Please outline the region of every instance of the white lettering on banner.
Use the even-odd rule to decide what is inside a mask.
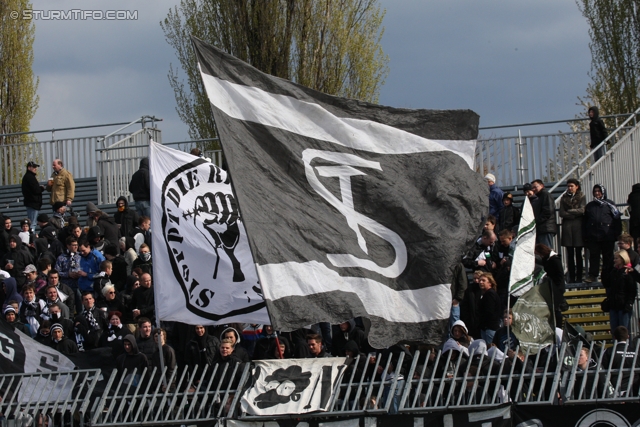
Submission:
[[[0,333],[0,354],[6,358],[13,362],[15,357],[15,350],[12,346],[14,343],[14,341],[3,333]]]
[[[383,267],[370,260],[359,258],[351,254],[326,254],[330,263],[337,267],[360,267],[377,273],[390,278],[398,277],[404,270],[407,264],[407,255],[406,246],[398,234],[375,221],[355,211],[351,186],[351,176],[367,175],[354,167],[382,170],[379,163],[363,159],[352,154],[331,152],[312,149],[305,149],[302,154],[307,179],[312,188],[322,197],[344,215],[350,228],[356,233],[358,244],[363,251],[368,254],[367,244],[360,230],[361,226],[389,243],[395,250],[395,259],[391,265]],[[342,201],[332,194],[320,181],[316,175],[315,170],[322,177],[335,177],[339,179]],[[335,166],[320,166],[312,167],[311,162],[316,158],[339,164]]]

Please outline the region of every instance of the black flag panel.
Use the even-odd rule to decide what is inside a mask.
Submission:
[[[360,315],[371,319],[370,344],[382,348],[402,340],[436,340],[446,325],[451,304],[450,269],[475,239],[481,227],[483,214],[488,211],[488,187],[480,175],[472,170],[479,117],[471,111],[441,111],[396,109],[330,96],[263,73],[205,43],[194,39],[197,55],[244,221],[272,323],[277,329],[290,330],[321,321],[338,323]]]

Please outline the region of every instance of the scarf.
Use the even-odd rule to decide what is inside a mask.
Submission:
[[[620,213],[618,209],[617,209],[615,205],[606,199],[607,194],[606,189],[602,184],[596,184],[593,188],[599,187],[603,195],[601,199],[594,198],[594,202],[595,200],[600,206],[606,205],[609,209],[614,218],[617,219],[620,217]]]
[[[118,337],[117,332],[122,329],[122,325],[117,326],[111,325],[110,326],[109,324],[107,341],[110,342],[114,341],[118,339],[121,339],[121,337]]]
[[[91,308],[90,310],[84,309],[83,314],[85,318],[93,330],[99,330],[100,328],[93,314]]]

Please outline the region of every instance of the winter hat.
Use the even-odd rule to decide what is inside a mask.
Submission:
[[[50,332],[54,332],[53,331],[58,329],[63,331],[64,333],[64,330],[61,324],[57,323],[56,323],[52,325],[50,329]]]
[[[62,207],[67,205],[63,202],[59,201],[53,204],[52,208],[54,212],[56,212]]]
[[[49,218],[47,214],[43,213],[42,213],[37,216],[37,222],[46,223],[49,221]]]
[[[95,204],[91,202],[87,202],[86,211],[87,214],[93,213],[98,211],[98,209]]]
[[[488,173],[485,177],[484,176],[485,180],[490,181],[495,183],[496,181],[495,175]]]
[[[511,193],[507,192],[508,193],[504,193],[503,198],[503,202],[506,198],[507,199],[513,200],[513,195]]]
[[[523,186],[523,190],[524,192],[529,191],[533,190],[532,189],[532,185],[529,183],[525,183]]]
[[[14,307],[8,304],[4,311],[5,316],[8,312],[10,312],[17,313]]]
[[[20,223],[21,227],[23,225],[31,225],[31,223],[29,219],[26,218],[22,220],[21,219]]]

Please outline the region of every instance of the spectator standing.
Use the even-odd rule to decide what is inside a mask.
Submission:
[[[494,216],[498,221],[503,208],[503,191],[497,185],[495,176],[490,173],[485,176],[485,180],[487,181],[490,188],[489,201],[489,214]]]
[[[515,233],[517,231],[521,215],[520,211],[517,207],[513,205],[513,195],[508,192],[504,193],[502,202],[504,206],[499,219],[498,224],[498,230],[507,230],[511,231]]]
[[[633,304],[637,295],[637,284],[630,273],[632,268],[628,254],[625,250],[621,250],[615,253],[613,260],[613,267],[608,270],[603,270],[603,277],[602,281],[603,285],[607,290],[607,299],[609,306],[609,310],[611,329],[612,332],[619,326],[623,326],[629,330],[631,317],[633,310]]]
[[[588,109],[590,120],[589,126],[591,142],[590,146],[591,150],[595,149],[599,144],[607,138],[608,134],[607,130],[603,121],[599,116],[599,110],[597,106],[593,106]],[[603,146],[594,153],[594,162],[595,162],[605,155],[605,146]]]
[[[52,205],[56,202],[62,202],[71,207],[75,192],[75,183],[72,174],[63,167],[63,162],[59,159],[55,159],[52,164],[53,172],[52,176],[49,179],[46,188],[51,194],[50,204]]]
[[[542,262],[542,266],[552,284],[553,296],[553,303],[555,315],[555,324],[559,329],[562,325],[562,311],[566,310],[568,307],[565,303],[564,292],[565,294],[565,276],[561,258],[552,249],[545,245],[541,244],[536,244],[535,249],[535,254],[541,258]]]
[[[150,319],[152,325],[155,321],[155,311],[154,290],[152,286],[152,279],[150,274],[144,273],[140,278],[140,287],[133,291],[131,305],[134,320],[141,316]]]
[[[640,238],[640,183],[637,183],[632,186],[632,190],[628,197],[627,202],[629,206],[630,215],[629,226],[629,233],[634,239],[634,247],[638,252],[638,241]]]
[[[497,292],[497,284],[490,273],[483,273],[479,280],[479,284],[481,295],[478,307],[478,314],[481,337],[484,341],[489,343],[493,342],[495,333],[499,329],[503,311],[501,302]]]
[[[136,211],[129,208],[128,202],[126,197],[122,196],[118,198],[116,203],[117,211],[114,215],[115,222],[118,226],[120,232],[120,236],[130,236],[133,229],[137,226],[139,217]],[[115,241],[111,242],[115,244]]]
[[[31,223],[31,230],[35,232],[35,226],[38,213],[42,206],[42,194],[44,191],[45,187],[39,184],[37,177],[38,168],[41,166],[36,163],[31,161],[27,163],[27,170],[22,179],[22,185],[23,203],[27,211],[27,216]]]
[[[149,158],[143,158],[140,162],[139,169],[133,175],[129,185],[129,189],[135,201],[136,210],[139,216],[143,216],[150,217],[150,195],[149,172]]]
[[[585,281],[589,283],[597,280],[600,264],[600,258],[602,258],[603,271],[609,271],[612,265],[614,248],[617,236],[621,234],[621,216],[613,201],[606,198],[606,188],[601,184],[596,184],[593,188],[593,195],[594,199],[586,205],[583,226],[583,236],[585,240],[585,244],[589,251],[589,273]]]
[[[585,195],[582,193],[580,184],[578,180],[572,178],[567,181],[567,189],[561,198],[559,215],[562,219],[561,234],[561,246],[566,248],[569,279],[569,283],[581,283],[583,276],[583,267],[584,269],[582,254],[584,243],[582,232],[584,213],[585,213],[586,201]]]
[[[540,207],[538,215],[534,214],[536,222],[536,243],[541,243],[553,249],[554,247],[553,241],[554,237],[557,233],[557,229],[555,215],[555,205],[551,196],[545,188],[543,181],[537,179],[532,182],[532,190],[539,199]]]

